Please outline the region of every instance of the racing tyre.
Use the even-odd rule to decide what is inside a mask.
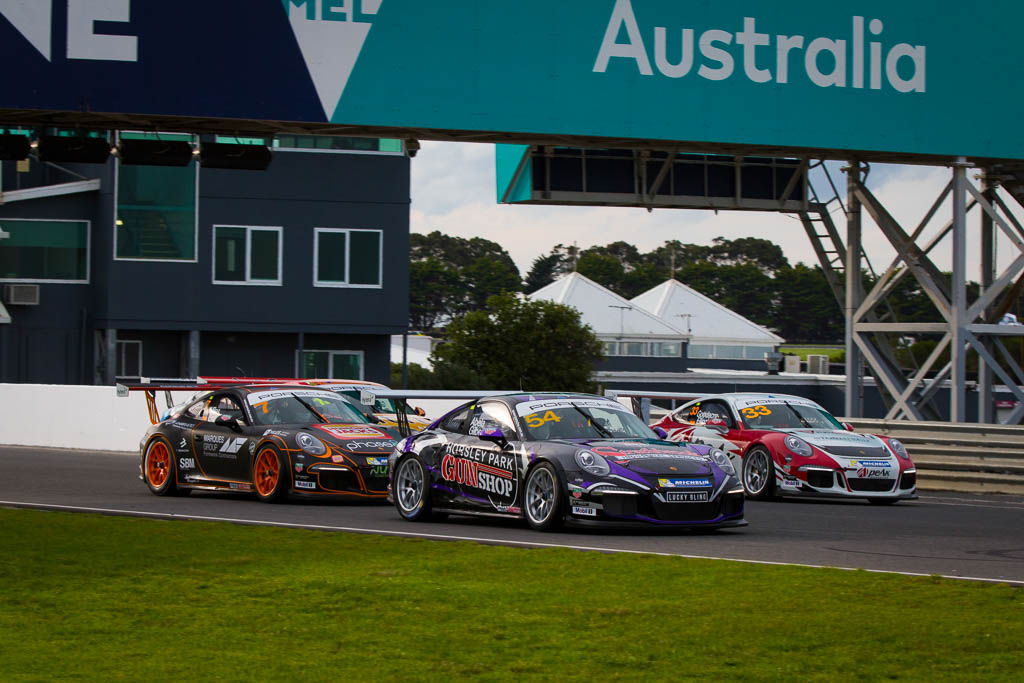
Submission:
[[[290,486],[290,470],[284,457],[276,447],[268,444],[259,447],[253,466],[253,487],[258,499],[264,502],[273,503],[285,500]]]
[[[875,505],[893,505],[899,501],[899,499],[893,498],[867,498],[868,502]]]
[[[393,485],[395,506],[401,516],[406,520],[419,522],[439,519],[443,516],[432,511],[432,501],[429,494],[429,480],[425,468],[418,458],[411,456],[407,456],[398,463],[395,472]]]
[[[549,463],[543,462],[529,471],[523,489],[523,510],[529,525],[534,529],[542,531],[550,531],[561,527],[564,522],[564,500],[563,487],[557,470]]]
[[[742,475],[742,482],[748,498],[759,500],[769,500],[776,497],[774,461],[767,449],[758,446],[751,449],[743,458]]]
[[[163,436],[158,436],[151,440],[146,449],[143,464],[143,472],[146,483],[152,493],[159,496],[180,495],[189,493],[189,489],[179,489],[177,485],[177,471],[174,452],[169,442]]]

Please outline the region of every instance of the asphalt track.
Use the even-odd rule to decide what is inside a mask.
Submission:
[[[747,502],[748,527],[709,533],[650,531],[576,531],[540,534],[514,522],[453,517],[445,523],[413,524],[401,520],[391,506],[296,500],[280,505],[266,505],[242,495],[198,493],[183,498],[154,497],[138,478],[136,455],[23,447],[0,446],[0,506],[95,512],[159,518],[195,519],[422,537],[538,547],[555,546],[604,551],[651,553],[757,562],[822,566],[1000,581],[1024,585],[1024,497],[933,493],[891,506],[874,506],[862,501],[785,500],[780,502]]]

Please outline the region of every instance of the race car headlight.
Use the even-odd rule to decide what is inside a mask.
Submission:
[[[804,457],[812,457],[812,448],[806,441],[794,436],[787,436],[784,441],[787,448],[795,454]]]
[[[327,447],[321,440],[304,432],[299,432],[296,437],[296,444],[306,453],[316,456],[322,455],[327,452]]]
[[[729,475],[735,475],[736,473],[734,466],[726,453],[718,449],[713,449],[710,453],[710,455],[719,468]]]
[[[584,450],[578,450],[575,455],[575,462],[580,468],[590,474],[598,476],[604,476],[610,474],[610,467],[606,460],[601,456],[592,452]]]
[[[889,446],[892,451],[901,458],[909,460],[910,458],[905,446],[898,439],[892,438],[889,441]]]

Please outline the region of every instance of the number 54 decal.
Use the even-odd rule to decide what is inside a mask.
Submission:
[[[560,418],[552,411],[548,410],[542,415],[538,413],[534,413],[524,417],[529,427],[534,428],[539,427],[549,421],[560,422]]]
[[[754,419],[760,416],[766,416],[771,414],[772,412],[769,408],[763,405],[757,405],[759,406],[748,407],[741,409],[741,412],[745,418]]]

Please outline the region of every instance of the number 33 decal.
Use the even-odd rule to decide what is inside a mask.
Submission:
[[[764,405],[760,405],[756,406],[744,408],[740,411],[746,419],[754,419],[760,416],[765,416],[770,415],[772,411]]]

